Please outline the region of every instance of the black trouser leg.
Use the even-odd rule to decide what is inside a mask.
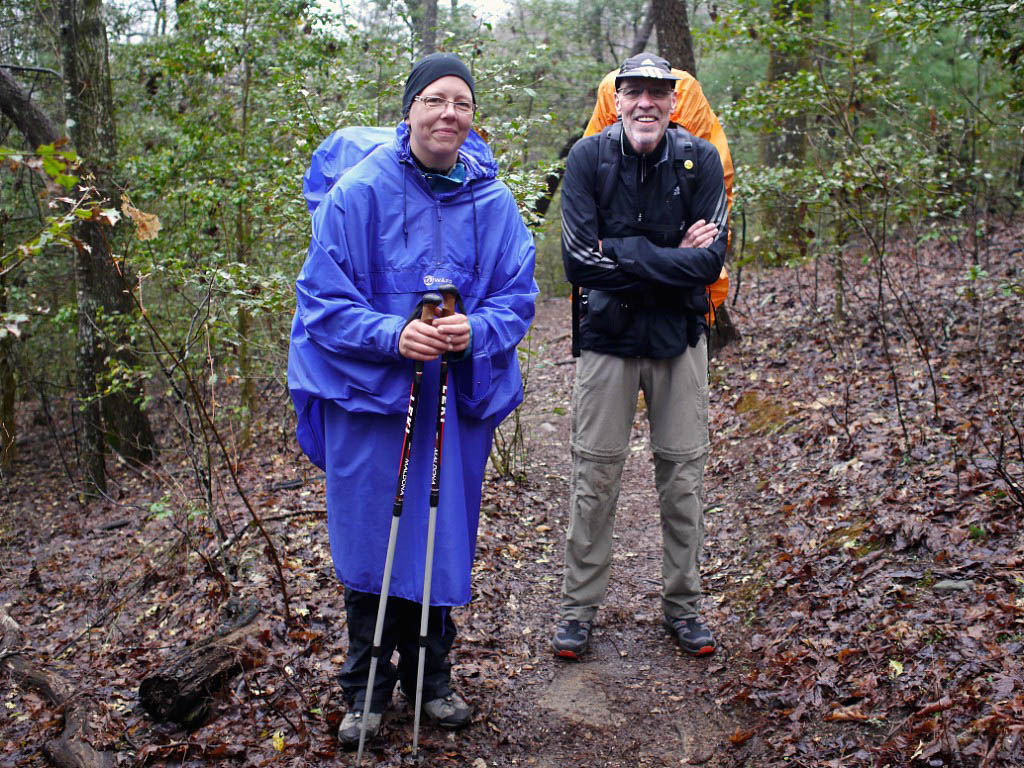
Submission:
[[[372,712],[382,712],[389,704],[396,681],[401,680],[402,691],[410,702],[414,702],[419,643],[420,603],[389,596],[385,617],[371,707]],[[349,638],[349,652],[339,675],[339,681],[347,704],[361,711],[364,704],[380,595],[352,590],[345,587],[345,601]],[[447,695],[450,691],[450,663],[448,656],[457,632],[449,606],[432,606],[428,614],[428,630],[425,649],[423,702]],[[397,670],[390,660],[396,647],[400,656]]]
[[[428,626],[425,649],[423,692],[423,703],[445,696],[450,692],[450,668],[449,654],[457,632],[456,626],[451,616],[451,608],[447,606],[432,606],[428,613]],[[419,645],[419,629],[421,614],[421,604],[404,601],[409,612],[409,624],[403,623],[403,629],[409,627],[410,631],[402,633],[398,645],[400,660],[398,672],[403,693],[411,703],[415,703],[415,690]]]
[[[373,639],[380,596],[376,594],[355,591],[345,587],[345,600],[349,640],[349,650],[344,664],[339,674],[339,681],[348,707],[363,711],[372,653]],[[389,703],[399,674],[390,660],[398,642],[400,624],[394,598],[389,598],[385,618],[381,643],[381,652],[378,662],[370,711],[382,713]]]

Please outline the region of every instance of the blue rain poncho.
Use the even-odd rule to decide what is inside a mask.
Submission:
[[[497,165],[487,145],[473,132],[459,151],[466,178],[434,191],[411,157],[408,126],[402,122],[384,145],[379,128],[350,128],[335,132],[317,149],[303,187],[312,213],[312,241],[296,285],[297,305],[291,336],[288,383],[298,417],[297,437],[304,452],[326,472],[329,539],[339,581],[358,591],[380,593],[414,363],[398,354],[399,336],[424,293],[447,282],[458,287],[471,328],[471,345],[465,356],[449,365],[449,384],[431,598],[432,605],[460,605],[470,601],[470,574],[475,550],[482,482],[494,428],[522,401],[523,389],[516,348],[532,321],[537,287],[533,279],[535,248],[508,188],[496,178]],[[389,593],[418,603],[422,598],[430,478],[439,383],[439,361],[426,363]]]

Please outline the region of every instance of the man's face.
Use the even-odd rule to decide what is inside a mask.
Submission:
[[[426,167],[444,170],[451,168],[457,160],[458,150],[467,138],[473,120],[473,112],[457,108],[452,102],[464,105],[473,103],[472,93],[467,83],[458,77],[450,75],[438,79],[426,87],[412,103],[407,120],[410,126],[410,142],[413,153]]]
[[[625,134],[636,153],[646,154],[654,150],[667,129],[675,102],[674,81],[643,78],[626,78],[621,81],[615,96],[616,109],[621,116]]]

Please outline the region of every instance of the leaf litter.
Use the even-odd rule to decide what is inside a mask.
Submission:
[[[490,476],[485,486],[472,603],[455,611],[460,633],[452,655],[454,685],[477,706],[473,727],[458,734],[421,730],[421,761],[436,766],[695,765],[990,766],[1024,764],[1024,555],[1015,485],[1023,476],[1012,438],[1024,392],[1021,340],[1021,226],[995,232],[989,268],[1001,287],[980,299],[955,290],[964,256],[936,244],[893,252],[888,267],[916,275],[915,296],[931,346],[925,361],[912,333],[900,328],[891,296],[881,310],[867,297],[872,265],[848,266],[848,321],[839,328],[831,320],[831,285],[809,265],[750,276],[732,311],[746,338],[719,352],[712,365],[712,451],[706,477],[705,613],[720,643],[714,656],[693,660],[677,650],[660,627],[661,542],[645,413],[638,412],[619,499],[612,581],[587,660],[573,665],[553,658],[546,645],[556,617],[567,511],[571,380],[567,301],[552,297],[539,302],[524,418],[530,471],[522,484]],[[268,405],[264,439],[240,455],[238,470],[284,559],[294,623],[286,627],[275,573],[223,477],[217,477],[214,512],[233,545],[220,553],[209,510],[199,505],[187,455],[176,445],[171,414],[162,411],[165,448],[156,466],[138,471],[112,462],[111,497],[82,508],[75,501],[48,429],[32,421],[39,404],[21,404],[20,462],[0,491],[0,604],[30,638],[29,659],[56,672],[96,705],[91,744],[129,766],[299,766],[355,762],[339,750],[334,734],[345,711],[336,679],[346,648],[344,609],[326,541],[324,484],[291,441],[286,399]],[[138,684],[180,650],[207,639],[226,623],[230,601],[250,599],[262,606],[241,672],[214,690],[204,720],[192,730],[153,721],[139,705]],[[0,747],[6,766],[48,765],[41,747],[60,732],[62,716],[30,687],[4,687]],[[410,765],[412,718],[410,706],[397,695],[367,764]],[[887,313],[888,360],[878,337],[879,311]]]

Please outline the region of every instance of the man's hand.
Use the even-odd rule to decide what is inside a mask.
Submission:
[[[431,324],[418,319],[412,321],[403,329],[399,342],[399,351],[402,356],[419,361],[430,361],[447,352],[460,352],[466,349],[470,340],[470,327],[466,315],[454,314],[449,316],[435,318]]]
[[[708,248],[718,235],[718,229],[716,225],[701,219],[695,222],[688,230],[682,239],[678,247],[681,248]]]

